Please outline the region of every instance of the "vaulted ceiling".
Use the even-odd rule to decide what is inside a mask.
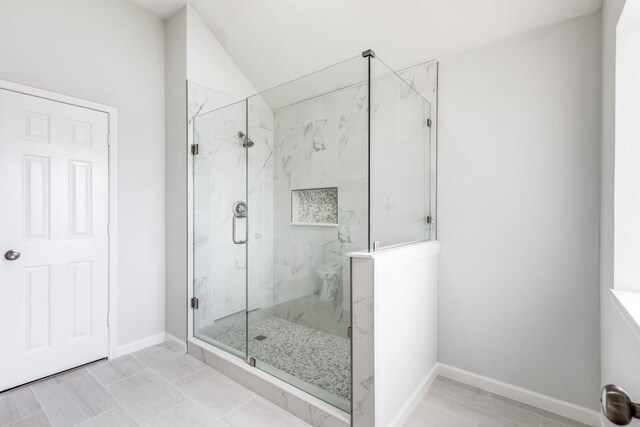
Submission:
[[[363,50],[371,48],[393,68],[402,68],[513,37],[523,33],[597,11],[601,6],[601,0],[188,0],[256,88],[263,90],[359,54]],[[185,4],[186,0],[130,0],[163,17],[169,16]]]

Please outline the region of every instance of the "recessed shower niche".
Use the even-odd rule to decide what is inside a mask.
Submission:
[[[433,167],[435,147],[431,142],[431,106],[411,85],[372,54],[351,59],[211,112],[194,102],[192,124],[193,143],[199,145],[192,158],[192,240],[193,296],[198,299],[190,323],[190,353],[194,345],[235,355],[253,366],[349,414],[352,406],[351,317],[352,306],[349,252],[366,251],[378,240],[383,247],[435,238],[433,224],[424,220],[435,215]],[[246,202],[246,212],[231,209],[238,201]],[[190,100],[206,100],[206,95],[190,96]]]
[[[328,187],[326,188],[304,189],[297,189],[291,190],[291,225],[297,225],[338,226],[338,187]]]

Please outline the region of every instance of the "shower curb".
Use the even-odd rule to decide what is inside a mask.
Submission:
[[[303,421],[315,427],[349,427],[350,415],[297,389],[290,385],[270,376],[255,368],[251,367],[243,361],[233,356],[216,349],[209,350],[207,345],[190,341],[186,344],[188,354],[225,375]]]

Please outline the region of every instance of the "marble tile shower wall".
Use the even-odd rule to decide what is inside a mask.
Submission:
[[[231,100],[227,96],[198,85],[189,84],[189,96],[190,140],[199,144],[199,154],[195,157],[193,219],[194,233],[194,295],[198,297],[200,305],[198,315],[201,328],[219,319],[245,310],[246,298],[245,276],[247,267],[247,255],[251,260],[248,294],[250,309],[271,305],[273,297],[273,225],[273,187],[272,138],[273,115],[265,105],[253,104],[250,120],[254,145],[250,150],[248,185],[248,204],[255,215],[249,215],[250,221],[251,244],[246,255],[244,245],[235,245],[231,240],[232,206],[237,200],[245,200],[247,188],[246,152],[236,132],[246,130],[246,112],[244,102],[215,110],[221,105],[227,104]]]
[[[274,280],[275,304],[318,292],[321,280],[316,271],[321,264],[337,264],[340,269],[336,303],[348,309],[349,295],[349,264],[345,254],[351,251],[365,249],[367,245],[367,86],[358,86],[278,109],[275,113],[274,148]],[[338,187],[338,227],[308,225],[291,225],[291,190],[326,187]]]
[[[348,308],[350,272],[347,252],[367,249],[367,91],[364,85],[346,89],[276,110],[274,138],[274,280],[275,304],[317,292],[321,282],[315,271],[322,264],[338,264],[341,269],[338,299],[344,308]],[[376,125],[372,142],[380,145],[373,160],[375,166],[384,166],[373,171],[372,190],[386,196],[377,200],[373,197],[372,216],[380,226],[372,230],[375,240],[391,242],[417,240],[425,235],[425,219],[429,206],[435,206],[435,191],[428,191],[435,180],[435,160],[437,85],[437,62],[430,62],[399,72],[400,76],[420,93],[431,105],[432,128],[427,128],[424,102],[395,76],[378,81],[372,95],[372,124]],[[307,225],[290,225],[291,189],[338,187],[338,228]],[[415,177],[421,181],[408,191],[394,186],[398,179],[406,182]],[[423,144],[428,138],[430,131],[431,151]]]

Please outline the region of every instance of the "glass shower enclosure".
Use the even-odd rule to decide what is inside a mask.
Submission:
[[[240,357],[252,365],[349,413],[351,408],[350,269],[348,253],[395,245],[435,238],[432,169],[433,148],[430,141],[431,105],[370,51],[364,54],[227,106],[194,116],[192,127],[194,145],[192,206],[193,242],[193,294],[198,300],[198,309],[193,311],[193,337]]]

